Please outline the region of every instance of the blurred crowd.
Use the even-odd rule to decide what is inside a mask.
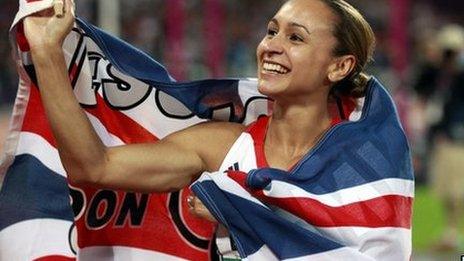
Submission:
[[[448,225],[443,242],[438,242],[444,247],[458,247],[458,220],[463,218],[464,188],[464,31],[463,2],[456,0],[347,0],[361,10],[376,32],[378,42],[374,61],[369,71],[383,82],[390,90],[396,102],[411,145],[418,184],[430,184],[448,210]],[[255,77],[255,48],[260,40],[265,35],[267,22],[281,4],[280,0],[138,0],[134,1],[120,1],[118,25],[121,38],[138,47],[166,65],[178,80],[191,80],[212,77]],[[17,85],[16,72],[10,54],[7,32],[13,16],[17,9],[17,1],[0,1],[0,27],[3,38],[0,42],[0,67],[0,108],[8,108],[13,102]],[[77,0],[77,12],[79,16],[96,24],[99,16],[98,9],[102,0]]]

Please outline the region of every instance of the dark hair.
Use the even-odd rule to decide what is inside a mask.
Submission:
[[[333,86],[331,93],[335,95],[358,97],[364,96],[370,77],[364,71],[367,64],[371,61],[375,47],[375,36],[371,27],[358,10],[343,0],[320,0],[328,6],[339,19],[334,27],[334,35],[337,40],[337,45],[334,49],[334,55],[339,56],[352,54],[356,59],[356,64],[354,70],[344,79]]]

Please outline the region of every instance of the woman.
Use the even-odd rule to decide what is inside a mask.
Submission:
[[[215,123],[201,124],[174,134],[155,144],[132,145],[114,148],[106,148],[97,137],[75,99],[70,87],[62,52],[60,48],[65,37],[73,25],[74,18],[68,11],[63,18],[29,17],[25,20],[25,32],[29,42],[44,102],[59,146],[63,163],[73,183],[85,182],[113,188],[141,191],[167,191],[176,190],[186,186],[204,171],[214,171],[218,169],[228,150],[237,138],[246,129],[242,125],[231,123]],[[331,125],[332,120],[328,108],[329,94],[334,84],[346,78],[359,81],[362,70],[371,56],[373,45],[373,35],[366,23],[364,31],[358,32],[365,42],[355,50],[340,41],[358,41],[362,39],[347,39],[333,33],[334,22],[340,19],[323,1],[289,1],[269,24],[268,33],[258,47],[257,53],[259,78],[259,91],[275,99],[274,112],[269,124],[265,145],[267,160],[272,167],[287,169],[296,163],[308,150],[314,146],[318,139]],[[123,175],[130,172],[141,176],[136,178]],[[222,137],[218,139],[201,138],[212,136]],[[345,32],[345,28],[340,28],[338,34]],[[80,140],[78,147],[74,140]],[[71,5],[69,0],[66,5]]]
[[[329,106],[337,96],[359,97],[364,94],[368,79],[362,71],[371,58],[374,47],[374,36],[370,27],[358,11],[342,0],[291,0],[285,3],[269,23],[267,34],[257,48],[259,91],[274,99],[273,116],[264,117],[248,128],[239,124],[215,122],[200,124],[173,134],[154,144],[140,144],[109,148],[105,147],[95,133],[75,98],[69,81],[61,47],[64,39],[72,27],[74,19],[71,0],[66,0],[63,17],[55,17],[49,11],[39,16],[25,18],[24,24],[25,33],[29,42],[43,101],[58,147],[61,159],[72,183],[79,184],[92,184],[100,187],[145,192],[162,192],[178,190],[188,185],[205,171],[225,170],[228,166],[224,160],[234,151],[229,151],[244,132],[254,129],[261,132],[263,145],[262,162],[253,162],[255,168],[267,166],[288,171],[311,149],[338,120],[330,113]],[[208,218],[207,210],[196,199],[192,205],[194,213]],[[252,167],[240,169],[247,172]]]

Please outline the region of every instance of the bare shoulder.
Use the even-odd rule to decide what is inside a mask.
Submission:
[[[229,139],[235,140],[246,128],[246,126],[237,123],[225,122],[214,122],[205,122],[197,124],[177,132],[167,137],[174,138],[186,137],[190,139],[194,137],[199,139],[206,138],[214,142],[220,143]]]
[[[246,126],[237,123],[223,122],[204,122],[185,129],[170,135],[171,136],[166,137],[166,141],[181,144],[186,149],[195,151],[203,160],[208,171],[213,171],[217,170],[231,147],[236,140],[246,128]]]
[[[241,134],[246,128],[247,127],[242,124],[229,122],[220,122],[211,121],[207,122],[204,122],[193,126],[189,128],[191,132],[212,133],[223,134],[228,136],[229,135],[236,136]]]

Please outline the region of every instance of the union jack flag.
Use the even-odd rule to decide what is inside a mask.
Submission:
[[[252,171],[248,175],[237,171],[205,175],[192,187],[217,218],[228,227],[241,256],[250,259],[351,259],[408,260],[411,252],[411,208],[414,186],[408,146],[391,98],[378,81],[372,80],[361,113],[357,120],[336,125],[325,137],[290,173],[266,168]],[[20,9],[11,30],[20,81],[4,157],[0,169],[4,179],[0,199],[0,260],[64,260],[106,258],[179,260],[184,259],[205,260],[211,257],[210,244],[214,229],[211,223],[193,218],[187,214],[185,197],[189,194],[188,190],[167,194],[143,194],[69,186],[42,106],[27,42],[22,31],[21,18],[52,6],[52,0],[30,1],[20,0]],[[211,118],[247,123],[254,121],[258,114],[268,113],[268,99],[258,93],[254,79],[230,79],[177,83],[160,64],[131,46],[78,19],[77,25],[67,38],[63,47],[74,92],[98,134],[107,146],[144,142],[154,142],[172,132]]]

